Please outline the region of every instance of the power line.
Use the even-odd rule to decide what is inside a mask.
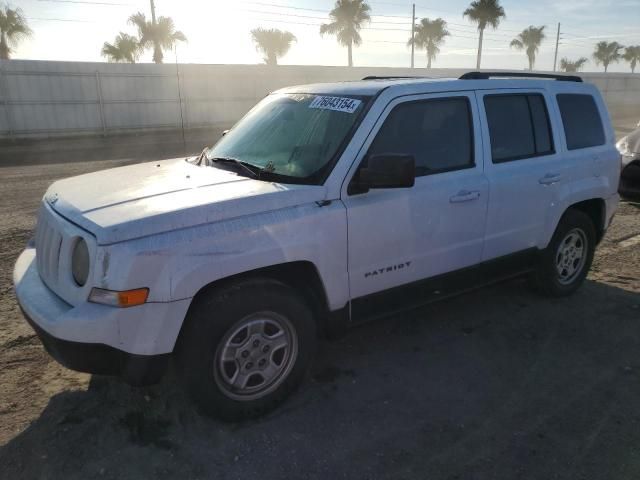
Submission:
[[[235,11],[260,14],[281,16],[298,18],[311,19],[320,21],[324,22],[328,20],[327,16],[322,17],[310,15],[304,15],[289,13],[269,11],[262,10],[246,9],[232,9]],[[401,25],[405,24],[410,25],[410,18],[406,17],[406,22],[386,21],[372,20],[368,23],[375,24]],[[376,15],[372,15],[373,18],[380,17]]]
[[[34,21],[51,21],[64,22],[85,23],[99,23],[96,21],[85,20],[75,19],[51,18],[27,17],[25,17],[29,20]]]
[[[257,5],[274,7],[285,8],[296,10],[306,11],[321,12],[325,14],[329,12],[327,10],[317,9],[298,7],[286,5],[269,3],[261,2],[247,1],[249,2],[238,2],[240,3]]]
[[[367,40],[367,43],[377,43],[396,44],[401,44],[407,46],[407,42],[394,41],[378,40]]]
[[[330,11],[325,9],[317,9],[301,7],[270,3],[262,2],[246,1],[248,2],[238,2],[240,3],[273,7],[304,11],[319,12],[325,14],[325,18],[328,16]],[[411,17],[407,16],[398,15],[394,15],[372,14],[371,17],[401,18],[410,21]]]
[[[621,38],[636,37],[640,37],[640,34],[603,34],[605,35],[587,36],[582,36],[570,35],[574,37],[570,40],[604,40],[610,38]]]
[[[131,3],[123,3],[101,2],[97,2],[78,0],[38,0],[39,2],[62,3],[79,4],[83,4],[101,6],[135,6]]]
[[[254,18],[247,18],[250,20],[260,22],[276,23],[281,24],[306,25],[304,26],[315,26],[317,27],[321,25],[316,23],[300,22],[294,22],[283,20],[266,19],[258,18],[252,17]]]

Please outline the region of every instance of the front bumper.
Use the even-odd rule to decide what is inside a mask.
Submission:
[[[118,308],[84,302],[76,306],[68,304],[50,290],[41,279],[37,271],[35,248],[29,247],[19,256],[14,269],[13,278],[17,299],[25,317],[36,332],[48,352],[61,364],[71,369],[90,373],[122,376],[128,382],[134,384],[148,384],[158,380],[163,374],[189,304],[188,300],[163,303],[152,303],[130,308]]]
[[[131,385],[148,385],[156,383],[161,379],[166,370],[170,354],[150,355],[140,355],[130,354],[104,344],[85,343],[63,340],[52,336],[35,323],[23,309],[21,309],[25,318],[34,330],[48,353],[57,361],[67,368],[81,372],[105,375],[117,375]]]

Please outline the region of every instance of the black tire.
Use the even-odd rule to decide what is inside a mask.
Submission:
[[[190,395],[202,413],[227,421],[239,421],[263,415],[277,406],[300,384],[314,356],[316,343],[316,325],[310,309],[294,289],[280,282],[269,279],[250,279],[218,289],[213,289],[198,296],[189,311],[178,342],[176,359],[179,372]],[[280,376],[274,376],[270,390],[263,386],[264,391],[256,398],[257,393],[246,395],[241,387],[235,391],[229,380],[229,364],[239,372],[247,372],[249,368],[257,369],[258,361],[268,362],[268,367],[281,368]],[[245,340],[243,325],[247,322],[253,325],[261,320],[252,320],[254,315],[260,318],[271,315],[276,323],[286,324],[287,338],[295,338],[288,347],[274,347],[270,353],[261,353],[268,343],[267,328],[275,328],[268,321],[263,322],[265,334],[253,333],[247,327]],[[249,352],[250,356],[222,362],[222,354],[228,351],[225,346],[238,344],[234,340],[246,346],[235,348],[239,355]],[[288,351],[288,367],[277,366],[276,352],[278,348]],[[247,385],[254,379],[267,381],[260,371],[249,375],[250,379]],[[257,348],[251,338],[261,339],[264,343]],[[240,333],[230,338],[240,328]],[[292,355],[296,344],[296,355]]]
[[[592,221],[589,216],[579,210],[568,209],[561,219],[547,248],[540,253],[537,267],[530,278],[535,289],[546,296],[559,297],[570,295],[578,289],[584,281],[592,264],[596,243],[596,232]],[[564,258],[560,253],[560,248],[569,235],[576,233],[584,243],[584,260],[572,276],[563,279],[564,270],[562,274],[558,270],[557,263],[559,258]]]

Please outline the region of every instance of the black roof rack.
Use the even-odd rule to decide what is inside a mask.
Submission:
[[[583,80],[579,76],[571,75],[562,75],[541,73],[519,72],[507,72],[503,71],[499,72],[489,71],[471,71],[460,76],[459,79],[465,80],[478,79],[487,79],[499,77],[508,78],[540,78],[553,79],[559,81],[582,82]]]
[[[376,80],[395,79],[419,79],[424,78],[428,79],[433,77],[410,76],[367,76],[361,79],[364,81],[365,80]]]

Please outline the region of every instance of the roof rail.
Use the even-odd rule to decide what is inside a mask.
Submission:
[[[365,80],[376,80],[395,79],[414,79],[429,78],[433,78],[431,77],[427,77],[407,76],[367,76],[361,79],[364,81]]]
[[[499,72],[489,71],[471,71],[460,76],[459,79],[465,80],[478,79],[487,79],[499,77],[506,78],[540,78],[553,79],[559,81],[583,82],[581,77],[573,75],[564,75],[540,73],[518,72],[507,72],[503,71]]]

